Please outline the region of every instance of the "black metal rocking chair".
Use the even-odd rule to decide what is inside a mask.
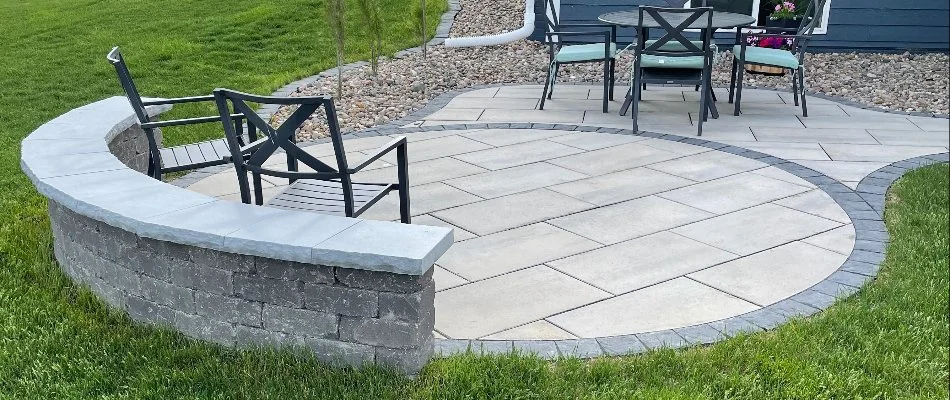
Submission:
[[[147,174],[156,179],[161,180],[164,173],[196,169],[210,166],[227,164],[230,151],[225,138],[180,146],[160,148],[159,128],[207,123],[214,123],[220,121],[219,116],[212,116],[160,121],[152,121],[148,115],[146,106],[190,103],[214,101],[213,95],[165,99],[143,100],[139,93],[118,47],[114,47],[107,55],[108,61],[114,66],[121,84],[141,126],[147,137],[149,149],[149,161]],[[246,137],[243,132],[243,114],[229,114],[230,120],[237,130],[240,143],[256,140],[256,134],[251,126]]]
[[[410,212],[407,151],[407,142],[405,137],[396,138],[380,148],[373,154],[352,169],[347,161],[333,101],[330,96],[308,97],[274,97],[253,95],[225,89],[215,89],[214,96],[231,151],[231,160],[236,168],[242,203],[251,204],[252,200],[248,174],[253,179],[254,204],[277,208],[306,211],[350,217],[357,217],[391,191],[397,191],[400,199],[400,218],[403,223],[410,223]],[[295,136],[298,129],[320,108],[324,110],[335,155],[337,168],[330,167],[302,149],[297,145]],[[393,150],[396,150],[398,183],[353,183],[352,176]],[[247,102],[262,104],[293,105],[299,106],[279,127],[274,128],[254,112]],[[229,117],[231,107],[246,116],[249,126],[254,126],[264,134],[262,138],[246,145],[240,144],[237,132]],[[264,204],[260,175],[265,175],[289,179],[290,186]],[[287,171],[271,169],[262,165],[280,149],[286,153]],[[310,168],[313,172],[302,172],[298,170],[299,161]]]

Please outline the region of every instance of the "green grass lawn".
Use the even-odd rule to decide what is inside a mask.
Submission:
[[[568,360],[549,362],[525,356],[459,356],[433,361],[414,381],[379,369],[331,370],[306,357],[284,352],[239,352],[189,340],[171,332],[134,325],[61,275],[51,256],[51,237],[44,202],[19,170],[19,141],[36,127],[66,110],[121,91],[104,56],[112,45],[121,44],[142,92],[152,96],[172,96],[206,93],[218,85],[265,94],[287,82],[333,65],[333,49],[327,34],[321,1],[119,0],[104,1],[58,0],[20,1],[0,1],[4,38],[0,43],[0,329],[0,398],[23,399],[70,398],[161,398],[494,399],[630,398],[719,399],[946,399],[948,395],[948,244],[950,169],[944,165],[918,170],[898,182],[890,196],[886,219],[893,238],[879,279],[855,296],[810,319],[790,323],[772,332],[736,338],[708,347],[592,361]],[[404,1],[385,0],[389,52],[414,45],[410,9]],[[355,17],[349,47],[353,60],[369,54]],[[192,140],[214,132],[197,130],[169,134],[171,143]],[[433,23],[445,6],[444,2],[429,0]]]

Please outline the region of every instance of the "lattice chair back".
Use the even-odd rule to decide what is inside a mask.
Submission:
[[[329,96],[308,97],[304,98],[259,96],[226,89],[215,89],[214,94],[216,104],[221,115],[228,115],[231,107],[238,113],[245,115],[249,124],[261,133],[261,139],[242,147],[238,139],[238,134],[230,124],[223,121],[226,136],[230,146],[233,161],[237,170],[242,202],[251,204],[250,188],[247,175],[250,173],[255,180],[256,204],[262,204],[259,181],[261,175],[265,175],[289,179],[291,183],[299,179],[338,180],[342,183],[346,203],[352,203],[352,187],[349,174],[346,173],[348,166],[333,99]],[[330,166],[303,150],[296,142],[296,133],[303,124],[321,108],[325,113],[329,134],[334,148],[336,163],[336,168]],[[248,103],[286,105],[294,105],[298,106],[276,129],[256,112]],[[272,169],[264,164],[282,149],[287,158],[287,170]],[[299,162],[313,170],[303,172],[299,171]],[[248,157],[242,157],[242,153],[249,153]]]

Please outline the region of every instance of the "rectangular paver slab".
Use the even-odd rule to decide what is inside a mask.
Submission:
[[[681,157],[678,154],[637,143],[631,143],[560,158],[549,161],[553,164],[590,175],[597,175],[633,168]]]
[[[455,157],[463,161],[492,170],[503,169],[584,152],[583,150],[546,140],[540,140],[531,142],[522,143],[479,151],[466,154],[461,154]]]
[[[537,266],[493,278],[446,290],[438,293],[435,300],[436,314],[436,329],[450,337],[457,338],[478,338],[505,330],[608,297],[608,293],[599,290],[566,275],[544,266]]]
[[[668,232],[661,232],[546,263],[552,267],[614,294],[620,294],[679,277],[719,263],[734,259],[738,256],[696,241]]]
[[[483,235],[534,223],[586,210],[594,207],[594,205],[545,189],[539,189],[531,191],[487,200],[433,213],[434,216],[479,235]]]
[[[846,259],[845,255],[800,242],[794,242],[771,249],[688,275],[693,279],[762,306],[768,305],[789,297],[812,286],[834,272]]]
[[[465,177],[448,180],[444,183],[476,195],[486,198],[498,197],[587,178],[589,176],[544,162],[536,163],[473,175]]]
[[[673,229],[674,232],[688,237],[740,255],[747,255],[779,245],[800,239],[838,227],[840,223],[809,214],[772,204],[763,204],[758,206],[698,222]]]
[[[731,316],[751,311],[759,307],[753,304],[686,278],[679,278],[665,282],[547,318],[552,322],[574,334],[583,337],[597,337],[656,331],[714,321]]]
[[[658,196],[713,213],[722,214],[753,206],[807,191],[805,187],[751,173],[746,172],[689,186],[659,194]]]
[[[710,217],[714,214],[655,196],[645,197],[615,204],[576,214],[551,220],[551,224],[604,244],[612,244],[653,233],[666,230]]]
[[[695,183],[691,180],[642,167],[593,177],[549,187],[550,189],[584,201],[599,205],[607,205],[674,189]]]
[[[551,261],[556,259],[591,250],[601,246],[598,243],[544,223],[530,225],[472,239],[455,245],[439,260],[439,264],[449,270],[469,280],[478,280]]]

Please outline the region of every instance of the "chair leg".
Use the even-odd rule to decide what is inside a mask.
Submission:
[[[700,107],[698,116],[697,121],[697,136],[702,136],[702,130],[703,122],[707,119],[708,111],[707,96],[708,90],[705,86],[700,94]]]
[[[554,88],[556,84],[556,80],[560,65],[559,63],[555,63],[554,66],[554,72],[552,76],[551,77],[550,87],[548,92],[547,99],[551,99],[553,94]]]
[[[712,101],[718,101],[717,97],[714,90],[713,89],[710,84],[709,90],[710,96],[711,94]]]
[[[256,205],[263,205],[262,183],[260,174],[256,173],[252,173],[254,194],[254,200]]]
[[[734,102],[735,87],[736,81],[737,67],[738,63],[735,57],[732,63],[732,69],[730,79],[730,83],[728,101],[730,104]]]
[[[545,102],[548,97],[548,93],[550,88],[552,77],[552,72],[550,69],[547,74],[543,91],[539,106],[539,110],[543,110]],[[553,69],[553,66],[549,67]]]
[[[735,117],[740,115],[741,94],[742,92],[744,66],[744,62],[740,60],[738,67],[736,83],[736,92],[734,112]]]
[[[791,70],[792,91],[793,93],[794,105],[797,106],[799,105],[798,82],[797,70]]]
[[[603,87],[604,91],[603,96],[603,113],[608,113],[609,99],[609,86],[610,62],[605,60],[604,67],[604,76]]]
[[[609,98],[612,102],[614,100],[615,84],[616,63],[616,59],[611,59],[610,64],[610,94]]]
[[[804,67],[800,66],[798,70],[799,80],[799,84],[801,99],[801,104],[803,112],[803,117],[808,117],[807,106],[805,98],[806,97],[805,92],[804,68]]]
[[[638,87],[633,88],[632,99],[632,112],[631,110],[633,131],[634,135],[639,133],[638,126],[638,117],[639,103],[641,95],[641,91],[639,89],[638,85],[634,85]]]

